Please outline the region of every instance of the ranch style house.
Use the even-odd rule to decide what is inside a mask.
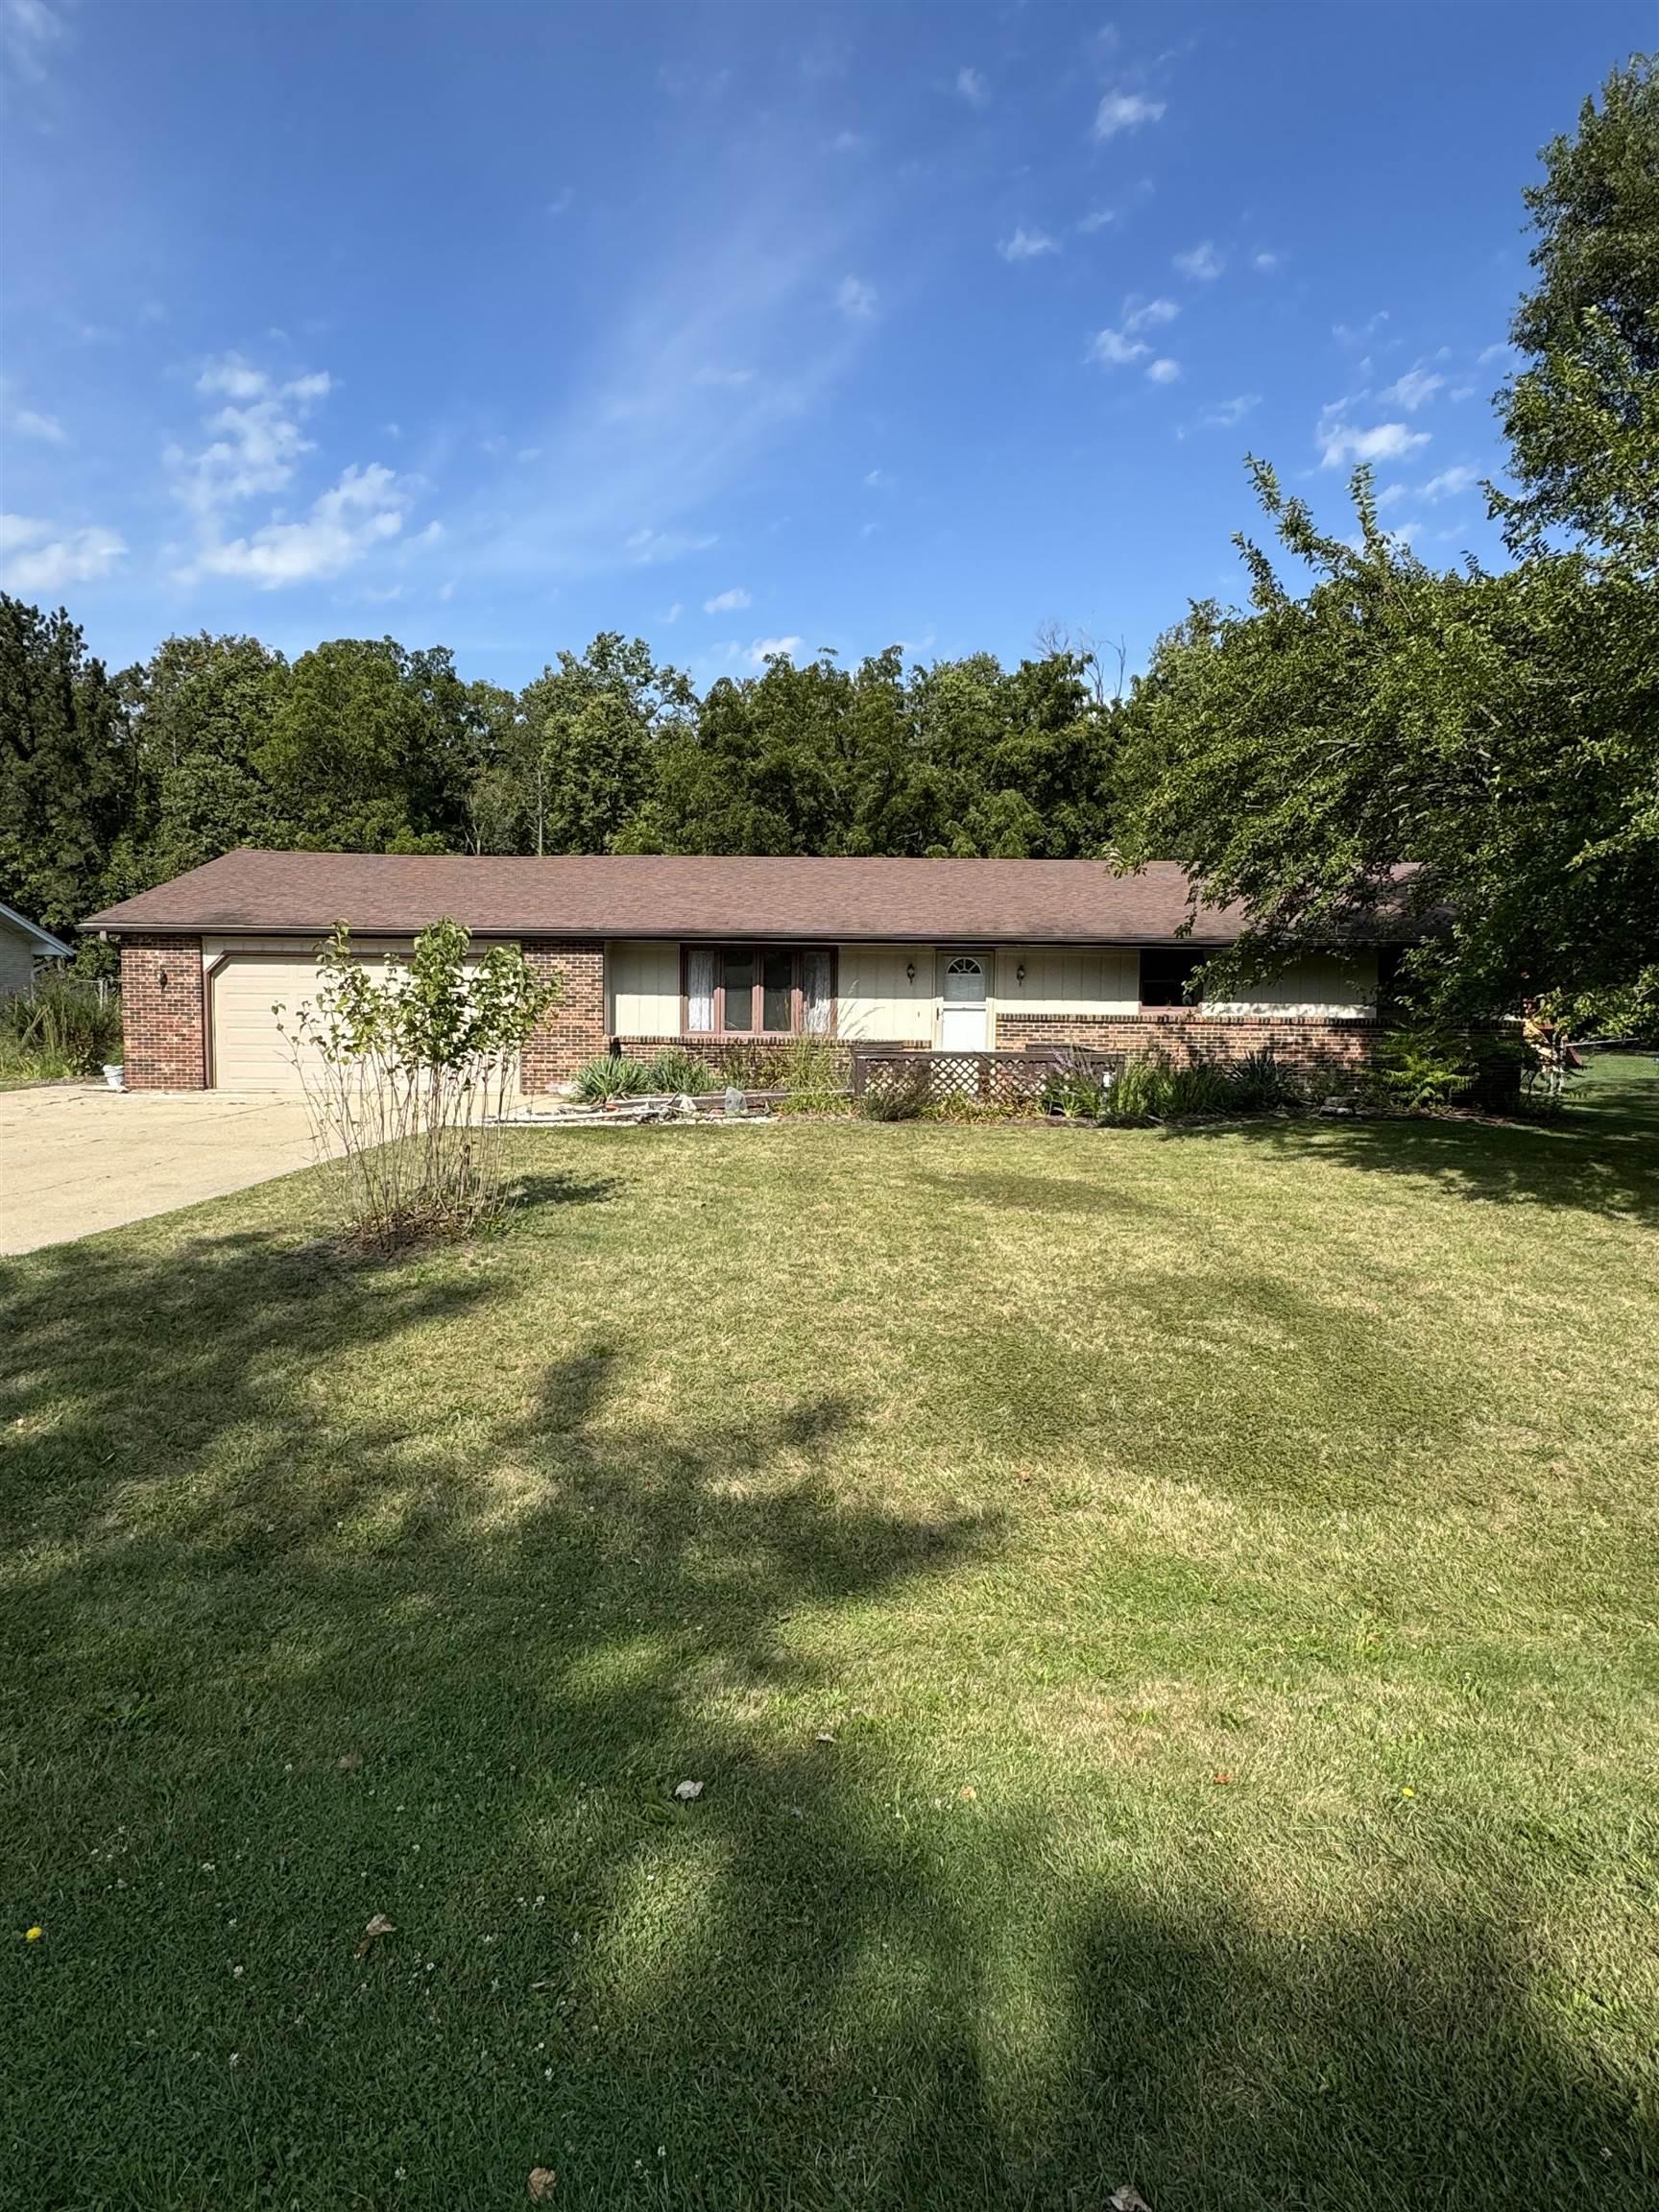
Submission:
[[[1188,878],[1173,862],[1123,877],[1095,860],[598,856],[567,857],[418,856],[239,850],[89,918],[83,926],[120,946],[128,1086],[135,1089],[291,1091],[301,1078],[275,1012],[313,996],[318,944],[343,920],[368,962],[406,953],[417,931],[446,916],[469,930],[475,948],[517,942],[537,970],[561,979],[561,1000],[523,1056],[524,1092],[554,1090],[586,1059],[609,1048],[647,1056],[666,1041],[768,1046],[805,1033],[887,1048],[979,1052],[1072,1042],[1113,1051],[1238,1055],[1269,1046],[1289,1067],[1336,1073],[1362,1059],[1374,1038],[1395,948],[1419,932],[1385,906],[1357,917],[1343,943],[1306,954],[1245,1000],[1190,1003],[1186,990],[1195,964],[1238,934],[1238,914],[1201,906],[1189,932]]]

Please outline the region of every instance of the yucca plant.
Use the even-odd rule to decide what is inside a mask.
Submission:
[[[615,1098],[647,1094],[661,1087],[654,1083],[648,1066],[622,1054],[613,1052],[594,1056],[577,1070],[570,1083],[571,1095],[583,1103],[602,1104]]]

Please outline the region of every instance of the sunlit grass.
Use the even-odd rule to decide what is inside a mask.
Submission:
[[[503,1236],[373,1265],[336,1257],[305,1176],[6,1266],[0,1664],[8,1923],[0,2161],[38,2205],[505,2206],[547,2165],[569,2205],[1098,2207],[1130,2179],[1156,2207],[1639,2204],[1654,2191],[1655,1495],[1659,1449],[1659,1083],[1628,1062],[1552,1125],[1275,1123],[1169,1132],[830,1125],[527,1137],[528,1205]],[[397,1924],[360,1963],[352,1948],[373,1911]]]

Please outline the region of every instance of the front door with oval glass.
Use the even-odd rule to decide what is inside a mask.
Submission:
[[[940,1041],[942,1050],[981,1051],[989,1048],[986,963],[974,955],[950,956],[945,965]]]

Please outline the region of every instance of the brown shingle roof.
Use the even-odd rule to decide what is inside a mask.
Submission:
[[[239,850],[88,918],[82,928],[117,931],[324,934],[343,919],[359,934],[405,935],[447,916],[477,935],[1111,943],[1172,942],[1187,913],[1187,878],[1175,863],[1154,863],[1139,876],[1114,877],[1103,862],[1077,860],[624,856],[559,857],[419,856]],[[1238,933],[1238,910],[1203,909],[1190,938],[1197,945],[1228,943]]]

